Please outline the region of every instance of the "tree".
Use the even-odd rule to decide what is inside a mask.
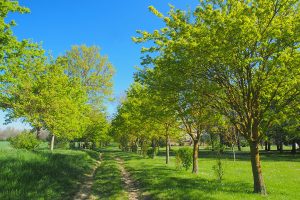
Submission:
[[[83,132],[87,117],[85,113],[89,111],[89,107],[86,106],[87,98],[86,94],[80,82],[77,78],[70,79],[64,72],[63,66],[58,62],[47,62],[42,50],[39,46],[30,44],[29,48],[22,49],[29,51],[23,54],[21,61],[11,62],[11,67],[6,72],[6,78],[11,76],[10,82],[6,82],[5,89],[5,103],[8,107],[8,120],[10,121],[17,118],[21,118],[39,131],[43,128],[48,130],[52,135],[51,150],[53,150],[54,140],[54,136],[70,139],[77,137]]]
[[[199,45],[198,53],[210,51],[210,59],[206,59],[209,79],[217,83],[222,90],[224,90],[224,95],[216,98],[219,107],[219,111],[228,117],[238,130],[249,142],[251,153],[251,160],[254,183],[254,192],[266,194],[266,190],[263,179],[260,161],[258,146],[260,141],[264,136],[263,132],[276,117],[276,112],[270,108],[275,105],[280,112],[299,95],[299,43],[300,39],[297,30],[299,30],[299,4],[295,1],[289,1],[285,2],[279,1],[250,1],[246,2],[232,1],[203,4],[196,12],[198,23],[211,33],[205,40],[205,49]],[[200,39],[199,44],[203,42],[204,39]]]
[[[45,77],[47,73],[47,66],[46,62],[47,58],[44,54],[44,51],[39,45],[25,41],[24,40],[19,48],[19,59],[15,59],[10,61],[3,75],[2,101],[6,108],[7,114],[6,124],[18,118],[22,118],[24,122],[28,123],[37,130],[37,137],[39,134],[42,127],[43,129],[42,115],[45,111],[46,106],[43,101],[41,101],[40,94],[43,89],[41,83]]]
[[[8,107],[3,100],[6,96],[5,90],[6,85],[14,78],[12,75],[7,72],[11,66],[10,63],[12,62],[21,61],[22,51],[22,42],[20,42],[17,39],[13,34],[12,27],[16,25],[15,21],[11,21],[7,23],[6,20],[7,15],[14,12],[19,13],[26,13],[30,10],[26,8],[19,5],[17,1],[1,0],[0,3],[0,87],[1,91],[0,95],[0,106],[2,110]],[[22,41],[25,43],[27,43],[26,41]]]
[[[98,47],[94,46],[88,47],[85,44],[80,46],[73,46],[70,51],[67,51],[65,56],[60,58],[66,66],[66,72],[69,77],[73,77],[79,78],[87,93],[89,98],[89,102],[93,107],[93,109],[103,109],[103,101],[108,100],[112,92],[112,77],[114,73],[114,69],[112,65],[109,61],[107,56],[101,56]]]
[[[151,122],[159,125],[164,129],[164,133],[166,149],[166,164],[170,163],[169,162],[170,155],[170,139],[176,137],[180,135],[180,124],[176,116],[175,110],[173,109],[172,109],[171,105],[167,105],[165,99],[161,98],[161,96],[157,90],[153,90],[153,86],[151,88],[147,86],[147,82],[145,82],[145,75],[142,71],[135,73],[135,78],[137,82],[139,82],[143,85],[144,89],[144,96],[146,95],[147,97],[143,102],[142,112],[149,118]]]
[[[86,129],[89,120],[87,116],[90,111],[90,107],[86,104],[87,102],[87,95],[80,82],[76,79],[71,79],[64,73],[64,69],[61,65],[57,64],[50,65],[49,74],[47,74],[40,85],[43,89],[39,96],[46,107],[45,111],[42,115],[42,119],[46,129],[50,131],[52,135],[51,150],[53,150],[54,141],[54,137],[64,138],[70,140],[81,137],[81,136]]]
[[[154,150],[156,147],[155,140],[159,139],[159,134],[161,127],[151,116],[150,111],[154,104],[150,100],[145,88],[140,83],[134,82],[126,93],[126,98],[118,108],[118,111],[112,122],[112,133],[115,139],[119,141],[126,151],[130,146],[135,148],[137,151],[138,144],[140,143],[143,153],[146,153],[149,144],[152,142]]]
[[[193,173],[198,173],[198,154],[200,138],[201,134],[206,130],[213,119],[213,110],[210,104],[212,95],[215,91],[214,83],[207,80],[204,76],[199,75],[204,71],[195,67],[200,63],[190,55],[190,45],[182,46],[181,40],[187,36],[184,31],[180,32],[181,24],[171,23],[171,19],[164,16],[152,7],[149,9],[159,17],[164,18],[168,26],[160,30],[156,30],[152,33],[139,31],[140,37],[134,38],[134,42],[140,42],[153,41],[156,45],[149,48],[143,48],[141,52],[148,53],[144,58],[142,63],[145,67],[144,74],[141,72],[141,77],[150,88],[158,93],[163,100],[163,104],[170,109],[174,110],[178,119],[182,122],[184,130],[191,138],[193,142]],[[190,19],[182,12],[176,12],[170,11],[170,15],[179,19],[184,23]],[[151,55],[152,52],[159,52],[160,54]],[[153,65],[153,70],[150,69]]]
[[[111,138],[110,137],[108,134],[109,126],[109,124],[106,118],[105,113],[101,112],[97,110],[92,110],[88,113],[87,117],[89,118],[89,122],[85,131],[81,139],[87,142],[92,142],[93,147],[101,146],[105,144],[110,141]]]

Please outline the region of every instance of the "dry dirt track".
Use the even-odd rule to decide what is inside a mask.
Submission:
[[[84,182],[82,184],[79,191],[77,193],[74,198],[74,200],[92,200],[97,199],[92,195],[91,194],[91,189],[93,184],[94,178],[95,173],[98,167],[100,166],[101,162],[100,162],[102,154],[100,152],[99,156],[99,160],[97,160],[96,164],[93,168],[90,174],[86,174],[86,178]]]
[[[125,189],[128,193],[128,199],[131,200],[138,200],[140,195],[139,195],[140,193],[138,189],[135,185],[131,178],[129,173],[128,172],[125,168],[124,165],[124,161],[122,159],[118,158],[116,158],[117,163],[118,161],[119,166],[122,176],[122,181],[123,181],[125,185]]]

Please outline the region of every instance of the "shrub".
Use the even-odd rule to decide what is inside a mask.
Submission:
[[[185,168],[187,171],[191,166],[193,161],[192,157],[193,153],[191,148],[187,147],[182,147],[184,148],[180,148],[176,153],[176,162],[177,168],[181,169],[181,166]]]
[[[25,131],[20,134],[14,137],[11,137],[9,140],[11,146],[17,149],[22,149],[33,150],[39,146],[40,142],[36,137],[36,134],[29,132],[28,132]]]
[[[213,167],[213,170],[219,182],[222,182],[224,173],[223,164],[222,166],[221,155],[219,151],[217,154],[217,158],[216,163]]]

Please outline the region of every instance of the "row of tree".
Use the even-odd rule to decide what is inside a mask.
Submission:
[[[108,121],[106,116],[104,104],[109,98],[112,92],[112,78],[114,70],[107,57],[100,55],[99,48],[94,46],[88,47],[84,45],[80,46],[74,46],[66,54],[55,59],[47,55],[40,45],[29,40],[24,40],[20,41],[13,35],[12,28],[16,23],[13,21],[7,22],[6,16],[11,12],[26,13],[30,10],[20,6],[17,1],[1,0],[0,3],[0,71],[0,105],[2,110],[6,111],[7,115],[7,123],[17,119],[21,119],[32,126],[36,131],[38,136],[42,129],[49,131],[52,136],[51,148],[53,151],[54,139],[55,137],[69,140],[78,139],[96,143],[101,140],[107,140]]]
[[[139,142],[142,146],[145,141],[151,141],[151,145],[158,135],[164,135],[168,144],[169,134],[177,131],[170,131],[170,127],[183,130],[190,136],[193,142],[193,173],[198,173],[198,155],[199,141],[202,134],[213,131],[226,135],[226,133],[238,134],[245,139],[250,147],[252,169],[254,186],[254,192],[266,195],[266,189],[263,179],[259,151],[259,145],[262,140],[267,140],[278,126],[284,129],[295,142],[299,139],[300,57],[300,6],[298,0],[258,0],[237,1],[233,0],[200,1],[198,6],[192,11],[177,10],[172,5],[167,17],[153,7],[149,7],[151,11],[165,23],[164,27],[151,33],[146,31],[139,31],[139,36],[132,39],[137,43],[143,43],[148,46],[141,49],[144,55],[142,62],[144,68],[138,71],[135,77],[136,81],[128,91],[126,98],[118,108],[118,112],[112,123],[112,133],[121,142],[124,147]]]

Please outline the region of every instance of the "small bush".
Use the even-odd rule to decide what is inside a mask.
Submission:
[[[36,138],[36,134],[29,132],[22,132],[22,133],[14,137],[11,137],[9,140],[10,143],[12,147],[17,148],[15,149],[20,149],[33,150],[38,147],[41,142]]]
[[[193,153],[191,148],[187,147],[183,147],[185,148],[180,148],[176,153],[176,164],[177,168],[181,169],[181,167],[184,167],[187,171],[191,166],[193,161],[192,156],[193,158]]]
[[[221,155],[219,151],[217,154],[217,158],[216,163],[213,167],[213,170],[219,182],[222,182],[224,173],[223,164],[222,166]]]

